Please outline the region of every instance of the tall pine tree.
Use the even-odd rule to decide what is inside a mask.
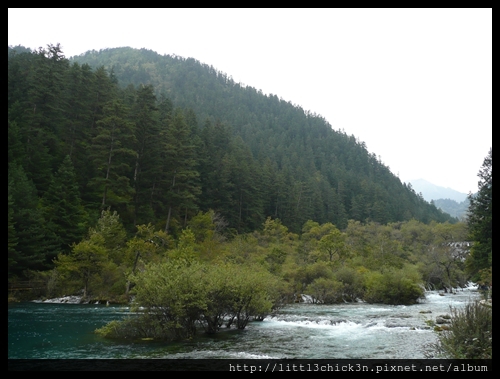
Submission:
[[[98,173],[89,184],[95,188],[101,199],[100,203],[101,209],[111,208],[118,211],[122,217],[131,216],[129,205],[133,197],[133,188],[130,183],[130,175],[132,170],[130,166],[130,157],[135,157],[136,153],[133,149],[136,139],[133,132],[133,124],[127,120],[127,110],[119,100],[115,99],[105,106],[103,118],[97,122],[96,134],[92,142],[91,157]]]
[[[470,254],[466,262],[467,267],[472,276],[472,280],[477,282],[481,280],[481,271],[484,270],[483,273],[492,268],[492,151],[491,147],[488,154],[484,159],[483,164],[478,174],[480,181],[478,182],[479,190],[477,194],[469,194],[469,199],[470,203],[469,207],[467,220],[470,232],[470,238],[473,242],[473,246]]]
[[[88,227],[88,216],[82,204],[75,173],[71,159],[68,154],[61,164],[54,176],[51,184],[41,201],[44,213],[44,217],[48,224],[47,225],[57,237],[59,246],[58,250],[63,253],[69,253],[71,249],[71,245],[80,241],[84,236]]]
[[[165,200],[167,212],[165,216],[165,232],[168,232],[173,216],[180,223],[183,214],[189,209],[193,211],[197,209],[198,196],[200,192],[200,187],[198,181],[199,173],[196,169],[196,165],[194,145],[191,139],[191,130],[185,120],[182,110],[178,108],[173,111],[171,121],[161,125],[162,129],[161,133],[163,144],[163,172],[162,179],[160,183],[162,196]]]
[[[153,87],[149,85],[147,86],[141,86],[137,91],[135,103],[132,112],[132,117],[135,127],[136,142],[134,148],[136,155],[133,169],[134,205],[134,225],[145,224],[156,221],[154,216],[152,200],[152,195],[157,178],[161,175],[162,170],[161,159],[161,149],[159,113],[156,103],[156,98]]]

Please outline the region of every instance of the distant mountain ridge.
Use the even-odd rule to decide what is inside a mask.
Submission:
[[[442,199],[450,199],[455,201],[459,203],[467,199],[468,194],[462,193],[458,191],[452,189],[439,186],[429,182],[423,179],[410,180],[411,184],[416,193],[422,193],[423,198],[427,201]]]
[[[465,218],[469,205],[468,194],[462,193],[453,189],[441,187],[431,183],[423,179],[409,181],[416,193],[421,193],[424,199],[429,202],[433,201],[436,207],[447,213],[453,217],[455,217],[459,220]]]
[[[466,216],[470,203],[469,198],[460,203],[450,199],[438,199],[433,201],[435,206],[443,211],[456,218],[460,220],[465,220]]]

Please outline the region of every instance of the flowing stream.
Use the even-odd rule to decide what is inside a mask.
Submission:
[[[189,342],[169,343],[149,340],[124,342],[104,339],[92,332],[107,323],[130,315],[129,307],[99,304],[85,304],[61,303],[64,299],[57,299],[50,302],[27,302],[8,304],[8,359],[84,359],[121,358],[230,359],[422,359],[433,357],[429,345],[437,341],[436,334],[428,321],[435,321],[437,316],[450,313],[450,307],[458,309],[479,296],[477,288],[473,286],[464,289],[459,289],[453,294],[440,294],[435,291],[427,291],[425,300],[418,304],[409,306],[393,306],[377,304],[355,303],[328,305],[306,304],[292,304],[280,310],[278,314],[260,321],[251,322],[245,330],[225,329],[213,336],[201,334]]]

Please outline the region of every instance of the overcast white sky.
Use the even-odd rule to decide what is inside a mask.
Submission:
[[[174,54],[184,57],[192,57],[225,73],[236,81],[282,98],[324,117],[335,130],[342,130],[366,143],[369,152],[374,153],[404,182],[422,178],[434,184],[466,193],[477,191],[478,173],[492,144],[492,8],[416,9],[170,9],[50,9],[8,8],[8,46],[21,45],[32,48],[60,43],[67,58],[81,54],[88,50],[127,46],[154,50],[160,54]]]

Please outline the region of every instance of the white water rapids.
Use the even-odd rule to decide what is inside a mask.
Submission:
[[[477,287],[471,286],[452,293],[441,294],[436,291],[427,291],[425,300],[418,304],[409,306],[393,306],[360,302],[330,305],[306,304],[292,304],[282,309],[275,315],[250,323],[245,330],[225,329],[213,336],[201,334],[191,341],[171,343],[156,341],[129,342],[105,340],[92,332],[110,321],[124,317],[129,313],[129,307],[97,304],[75,304],[76,298],[56,299],[44,302],[21,303],[9,305],[9,358],[38,358],[75,359],[106,358],[239,359],[415,359],[432,358],[433,352],[429,345],[437,341],[437,334],[430,325],[439,315],[450,314],[450,307],[457,308],[463,307],[468,301],[479,298]]]

